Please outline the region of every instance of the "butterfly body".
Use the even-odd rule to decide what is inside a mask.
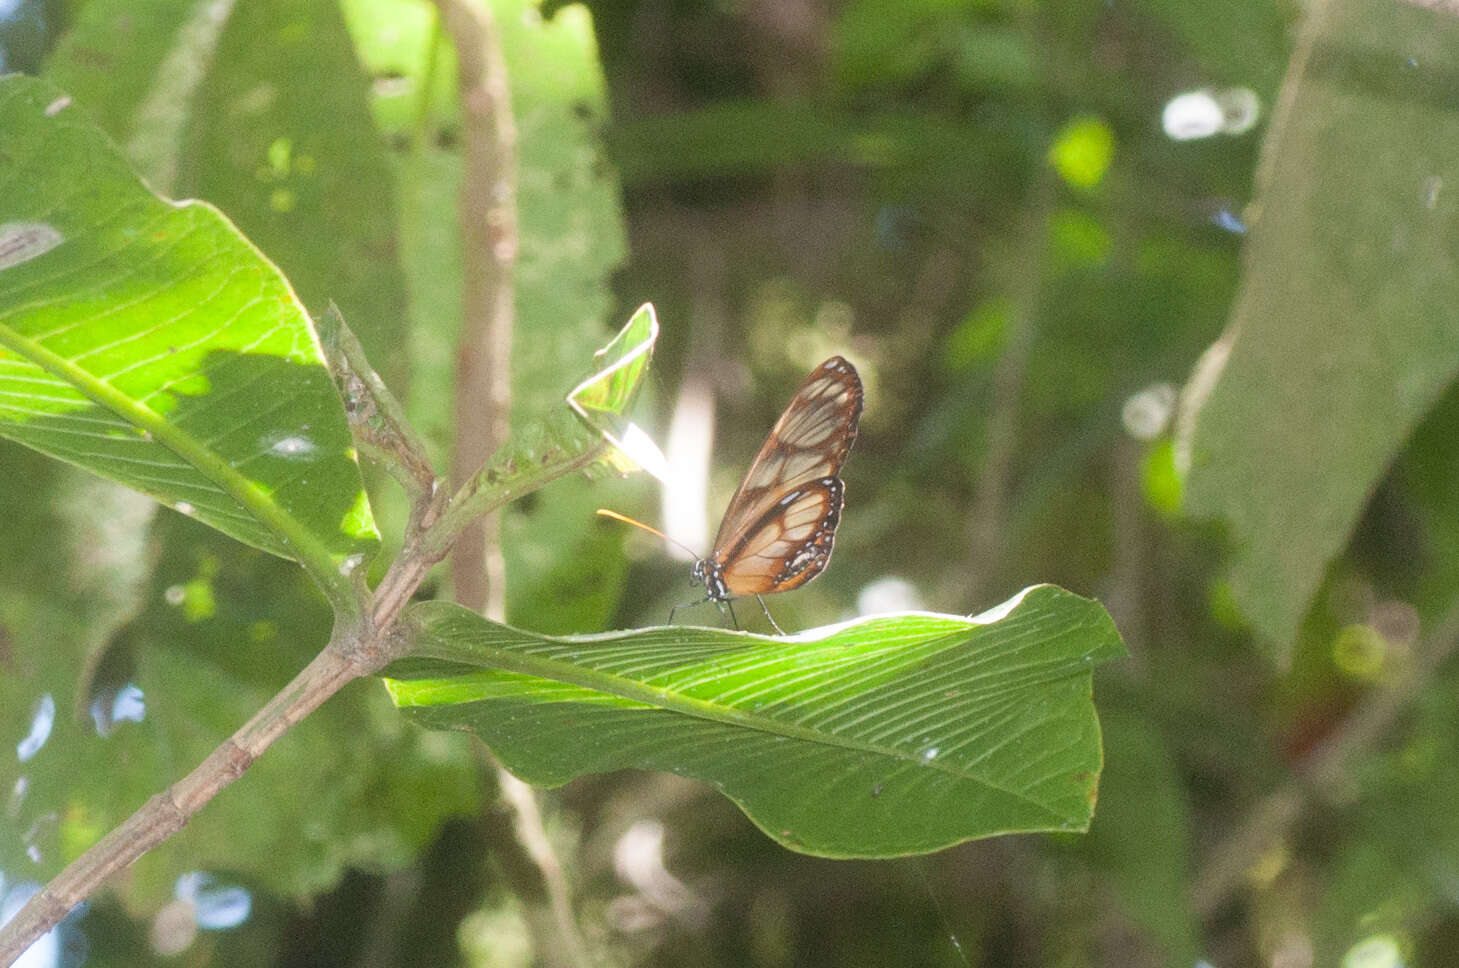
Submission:
[[[710,554],[694,563],[691,573],[695,581],[703,583],[708,600],[723,603],[736,596],[768,594],[798,588],[820,574],[829,562],[844,501],[844,485],[838,475],[856,438],[864,395],[856,369],[844,358],[835,355],[816,368],[803,383],[775,425],[728,506]]]

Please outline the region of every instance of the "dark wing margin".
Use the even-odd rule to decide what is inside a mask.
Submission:
[[[730,502],[716,536],[711,557],[725,565],[733,555],[732,549],[743,544],[781,499],[811,483],[837,477],[856,439],[864,398],[862,384],[853,365],[840,356],[832,356],[817,367],[802,384],[777,421]],[[840,500],[838,495],[836,512],[839,518]]]
[[[734,595],[757,595],[792,590],[816,577],[829,563],[844,501],[844,485],[838,477],[827,477],[809,483],[782,496],[753,523],[727,552],[721,562],[721,577],[726,588]]]

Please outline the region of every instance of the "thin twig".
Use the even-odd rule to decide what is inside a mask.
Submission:
[[[1376,688],[1317,749],[1308,756],[1292,778],[1262,800],[1251,811],[1234,832],[1211,851],[1208,862],[1192,883],[1191,904],[1197,916],[1210,919],[1229,901],[1262,854],[1286,838],[1314,801],[1338,801],[1350,793],[1353,762],[1376,747],[1400,716],[1431,681],[1436,670],[1459,646],[1459,601],[1455,601],[1430,633],[1423,637],[1408,664],[1387,683]]]
[[[495,23],[486,4],[475,5],[462,0],[436,0],[443,24],[454,42],[458,63],[458,85],[463,114],[464,173],[460,201],[463,313],[458,359],[455,410],[457,426],[452,478],[460,485],[508,436],[510,411],[510,358],[514,320],[514,270],[518,247],[516,205],[516,136],[504,57]],[[476,520],[452,552],[452,574],[457,600],[466,606],[490,605],[498,615],[504,603],[504,567],[499,544],[499,523],[494,517]]]
[[[10,965],[38,938],[55,925],[76,905],[87,898],[104,880],[180,830],[189,819],[227,785],[238,778],[265,749],[349,681],[380,668],[386,658],[382,650],[376,653],[378,665],[361,657],[373,651],[359,638],[348,637],[331,643],[258,713],[184,778],[156,796],[57,875],[0,930],[0,964]]]

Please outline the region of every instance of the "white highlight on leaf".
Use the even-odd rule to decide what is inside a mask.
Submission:
[[[663,453],[651,436],[636,423],[629,422],[618,443],[618,448],[631,459],[642,469],[661,481],[666,479],[670,472],[668,463]]]
[[[1403,968],[1406,964],[1402,954],[1402,950],[1396,938],[1389,934],[1380,934],[1367,937],[1352,946],[1343,956],[1342,968]]]
[[[662,479],[661,512],[665,533],[686,548],[707,548],[710,540],[706,513],[712,448],[715,434],[715,422],[712,389],[700,376],[692,375],[686,378],[681,386],[667,433],[668,472]],[[670,557],[687,561],[690,556],[681,548],[668,541],[665,548]]]
[[[177,899],[193,904],[197,927],[207,930],[223,930],[235,927],[245,922],[251,914],[251,894],[245,887],[220,885],[211,874],[201,871],[193,871],[179,877],[174,889]]]
[[[288,435],[273,441],[268,447],[269,451],[276,456],[292,459],[300,459],[312,457],[318,451],[318,445],[308,438],[300,435]]]
[[[129,681],[114,691],[105,692],[94,697],[89,707],[89,712],[98,736],[106,738],[123,722],[141,722],[145,719],[146,707],[145,697],[140,687]]]
[[[344,576],[349,576],[363,563],[365,556],[361,553],[356,553],[349,556],[343,559],[338,566],[340,574]]]
[[[992,624],[1004,618],[1020,605],[1025,597],[1033,590],[1042,586],[1035,585],[1027,587],[1008,600],[981,613],[970,617],[970,621],[976,624]]]
[[[0,225],[0,270],[8,269],[36,258],[59,246],[64,240],[63,234],[53,226],[46,223],[30,222],[14,222]]]
[[[72,98],[68,95],[64,95],[49,103],[44,110],[45,117],[54,117],[64,110],[72,104]]]
[[[1176,141],[1193,140],[1209,137],[1220,131],[1224,119],[1220,107],[1211,91],[1204,89],[1181,94],[1167,102],[1162,112],[1162,127],[1166,136]]]
[[[664,849],[665,828],[659,820],[636,821],[614,844],[613,859],[614,869],[620,879],[634,888],[655,907],[662,911],[671,913],[692,907],[696,902],[694,892],[667,869],[664,860]]]

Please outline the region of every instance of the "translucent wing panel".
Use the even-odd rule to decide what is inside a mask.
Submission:
[[[835,355],[816,368],[801,386],[773,428],[728,507],[715,541],[713,557],[722,561],[728,550],[740,543],[785,496],[816,480],[836,477],[855,440],[863,402],[863,389],[855,368],[843,358]]]

